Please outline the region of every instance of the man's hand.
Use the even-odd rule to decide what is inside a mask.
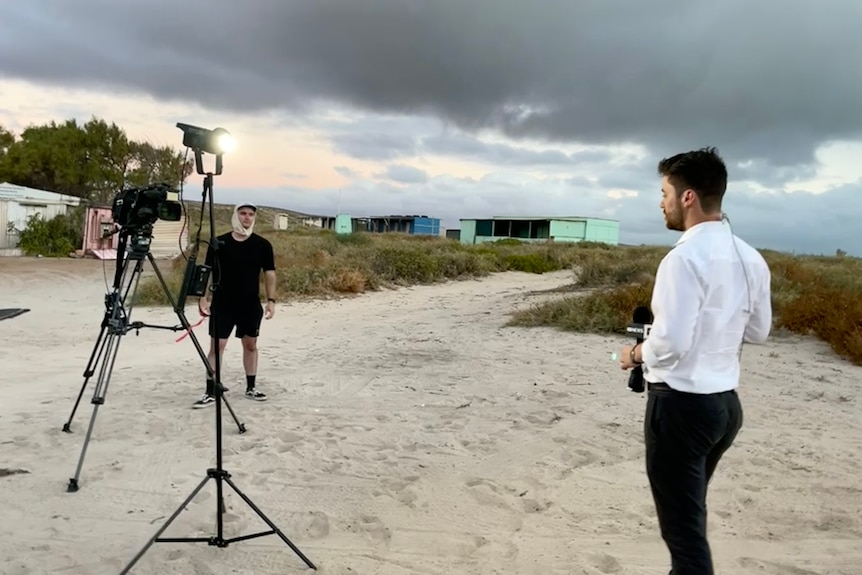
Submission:
[[[274,302],[270,301],[267,301],[265,308],[265,317],[267,320],[272,318],[274,314],[275,310],[275,306]]]
[[[199,311],[201,315],[205,317],[210,315],[210,304],[209,300],[205,298],[201,298],[198,303]]]
[[[640,364],[632,361],[632,350],[637,346],[625,346],[622,350],[619,359],[622,370],[627,370],[635,367]],[[639,361],[641,361],[639,346],[635,352],[634,357]]]

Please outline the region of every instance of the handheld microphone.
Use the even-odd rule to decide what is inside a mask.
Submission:
[[[653,317],[648,307],[640,306],[634,310],[632,323],[626,329],[627,333],[636,336],[636,342],[641,343],[648,337]],[[628,388],[635,393],[641,393],[645,391],[645,386],[643,376],[643,370],[641,366],[637,365],[631,371],[628,382]]]

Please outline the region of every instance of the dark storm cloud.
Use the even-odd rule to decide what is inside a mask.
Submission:
[[[357,159],[383,161],[406,157],[413,157],[416,153],[416,137],[408,132],[388,132],[357,130],[348,127],[335,130],[330,136],[333,145],[337,151]]]
[[[714,2],[618,0],[546,0],[535,4],[513,0],[312,0],[232,2],[104,1],[33,0],[5,3],[0,11],[0,74],[61,84],[102,85],[239,111],[285,108],[294,112],[334,103],[373,112],[432,114],[465,129],[496,128],[512,136],[595,143],[639,142],[663,151],[717,145],[732,159],[760,158],[780,167],[812,161],[812,150],[824,140],[857,137],[862,131],[859,103],[862,99],[862,35],[858,34],[862,3],[857,0],[775,0]]]
[[[762,161],[752,161],[740,166],[728,166],[729,173],[735,179],[755,182],[767,188],[781,188],[786,182],[817,178],[816,166],[811,164],[805,164],[797,166],[775,166]]]
[[[443,125],[438,121],[426,118],[377,116],[359,118],[349,121],[318,121],[315,126],[325,133],[336,152],[363,160],[389,161],[393,159],[432,155],[454,158],[495,165],[553,169],[580,168],[586,166],[606,166],[619,155],[607,149],[587,149],[575,152],[566,152],[556,149],[536,149],[518,146],[502,142],[489,142],[469,133]]]

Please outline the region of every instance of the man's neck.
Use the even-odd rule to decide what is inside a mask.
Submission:
[[[717,222],[721,220],[721,212],[713,213],[692,215],[685,221],[685,230],[688,230],[702,223],[709,222]]]
[[[247,236],[240,234],[232,230],[231,234],[233,238],[234,239],[239,242],[246,241],[250,236],[251,238],[251,233]]]

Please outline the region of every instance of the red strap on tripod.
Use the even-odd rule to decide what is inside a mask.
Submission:
[[[175,344],[181,341],[189,335],[193,329],[199,326],[206,320],[206,316],[202,316],[200,320],[195,324],[191,326],[190,326],[189,330],[184,333],[180,337],[175,340]]]

